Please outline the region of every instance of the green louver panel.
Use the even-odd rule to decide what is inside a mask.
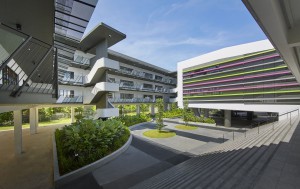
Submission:
[[[186,84],[198,82],[209,80],[224,78],[228,77],[237,76],[249,74],[253,73],[257,73],[267,71],[275,70],[283,68],[287,68],[287,66],[285,65],[281,66],[276,66],[278,67],[264,69],[251,71],[245,72],[243,72],[232,74],[221,76],[213,77],[202,79],[197,79],[190,81],[183,82],[183,84]]]
[[[186,96],[182,97],[185,99],[198,98],[217,97],[232,96],[239,96],[252,95],[269,94],[274,94],[291,93],[295,93],[300,92],[300,90],[286,90],[282,91],[272,91],[258,92],[242,93],[238,93],[222,94],[211,95],[199,96]]]
[[[271,50],[262,51],[257,53],[255,53],[248,55],[237,58],[235,58],[224,61],[219,62],[204,66],[201,66],[194,68],[186,70],[183,70],[183,74],[184,73],[196,70],[203,68],[205,68],[213,66],[222,64],[227,63],[232,61],[241,60],[245,58],[247,58],[258,55],[270,52],[275,51],[275,49],[271,49]]]

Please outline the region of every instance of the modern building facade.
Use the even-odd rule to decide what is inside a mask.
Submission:
[[[225,48],[178,63],[178,98],[179,106],[182,106],[184,100],[188,100],[190,108],[217,109],[225,110],[225,126],[230,126],[231,114],[231,110],[243,111],[272,112],[280,114],[299,107],[296,105],[290,105],[299,103],[299,98],[300,88],[299,84],[292,73],[274,48],[268,40],[251,43]]]

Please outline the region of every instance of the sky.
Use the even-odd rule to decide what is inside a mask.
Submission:
[[[126,34],[126,39],[109,48],[116,51],[166,69],[175,72],[178,62],[198,56],[219,49],[230,46],[266,39],[266,37],[258,25],[252,17],[244,5],[241,0],[99,0],[86,31],[87,32],[102,22]]]

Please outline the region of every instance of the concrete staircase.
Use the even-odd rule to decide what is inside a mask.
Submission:
[[[245,136],[240,135],[237,139],[226,142],[204,153],[197,157],[192,158],[157,175],[136,185],[132,188],[146,189],[155,188],[217,188],[254,188],[257,182],[280,145],[280,144],[292,128],[298,125],[299,117],[297,116],[292,117],[292,125],[290,125],[290,119],[277,122],[273,124],[268,124],[260,127],[258,132],[258,127],[248,131]]]

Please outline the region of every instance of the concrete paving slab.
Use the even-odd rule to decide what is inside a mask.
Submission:
[[[93,175],[99,185],[101,186],[119,179],[125,176],[133,173],[140,170],[144,169],[160,162],[161,161],[151,156],[132,146],[130,146],[122,155],[100,168],[94,171],[93,170]]]

